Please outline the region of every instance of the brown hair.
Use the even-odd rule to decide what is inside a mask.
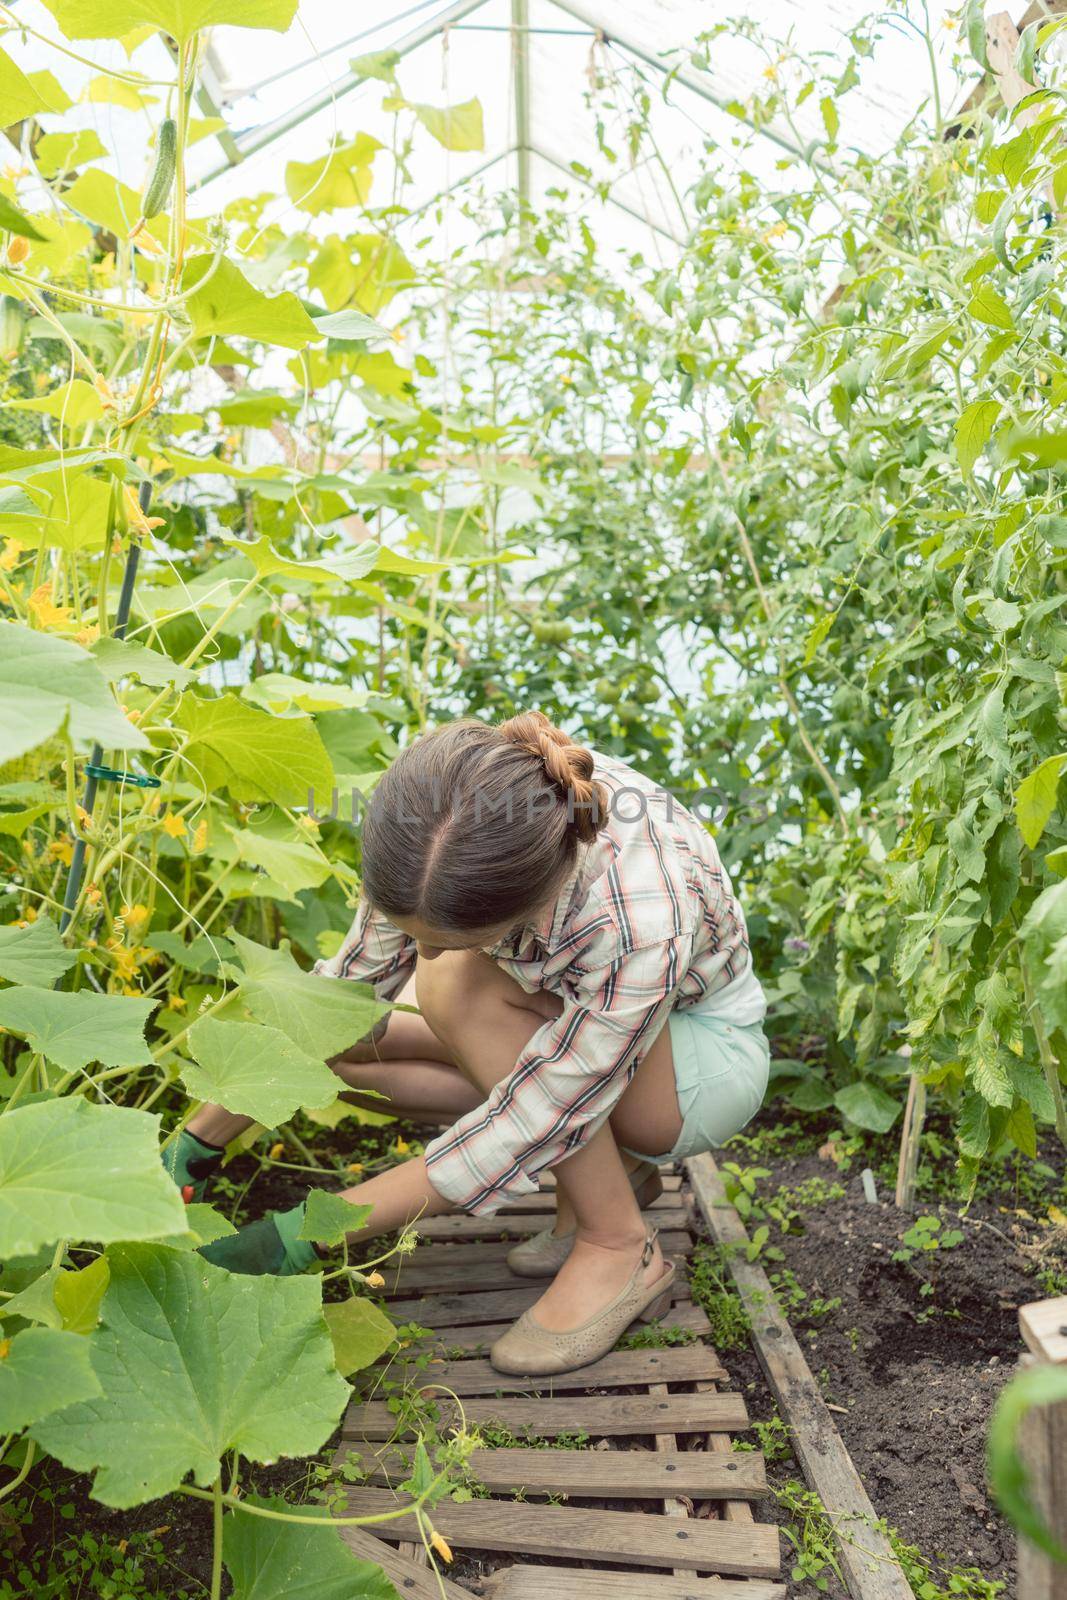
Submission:
[[[493,726],[471,719],[459,720],[420,737],[402,751],[377,784],[365,814],[362,838],[364,891],[371,904],[387,916],[417,918],[432,928],[462,932],[496,927],[542,906],[557,891],[574,861],[579,842],[591,842],[607,821],[607,800],[602,786],[592,780],[594,757],[535,710]]]

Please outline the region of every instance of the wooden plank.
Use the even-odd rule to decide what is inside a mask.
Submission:
[[[462,1413],[467,1423],[494,1423],[520,1436],[526,1432],[538,1437],[553,1437],[563,1433],[584,1432],[595,1438],[632,1434],[647,1435],[663,1432],[688,1434],[748,1428],[748,1415],[744,1400],[738,1393],[718,1394],[671,1394],[653,1397],[645,1395],[575,1396],[552,1399],[473,1399],[463,1404]],[[398,1419],[385,1402],[371,1402],[350,1408],[342,1427],[342,1438],[389,1439],[396,1433]],[[459,1411],[445,1400],[436,1402],[443,1419]]]
[[[509,1274],[509,1288],[473,1293],[439,1293],[390,1302],[388,1308],[391,1319],[398,1323],[414,1322],[431,1329],[448,1328],[465,1324],[486,1321],[511,1323],[544,1293],[545,1284],[541,1281],[512,1287],[519,1281]],[[677,1276],[672,1289],[672,1302],[688,1303],[691,1298],[689,1286]],[[665,1322],[672,1326],[673,1309]]]
[[[674,1566],[689,1570],[758,1577],[776,1577],[780,1569],[778,1528],[760,1525],[745,1528],[709,1521],[689,1521],[683,1527],[661,1516],[627,1512],[582,1509],[509,1501],[475,1500],[468,1503],[442,1502],[434,1509],[433,1524],[453,1548],[505,1551],[577,1559],[606,1559],[641,1567]],[[351,1515],[381,1514],[399,1503],[391,1490],[359,1487],[348,1491],[346,1501]],[[399,1540],[410,1536],[416,1525],[413,1515],[382,1524],[380,1537]]]
[[[550,1225],[554,1215],[554,1211],[503,1211],[491,1216],[448,1215],[420,1220],[415,1227],[420,1239],[439,1242],[448,1241],[495,1240],[505,1237],[516,1239],[529,1237],[540,1232]],[[642,1213],[646,1224],[662,1230],[669,1229],[679,1230],[687,1228],[689,1218],[686,1210],[677,1204],[676,1196],[662,1196],[655,1206]]]
[[[1018,1432],[1018,1451],[1029,1481],[1029,1496],[1044,1525],[1060,1546],[1067,1548],[1067,1400],[1034,1408],[1022,1418]],[[1054,1560],[1021,1534],[1018,1539],[1017,1560],[1018,1594],[1021,1600],[1067,1600],[1067,1565]]]
[[[665,1496],[662,1503],[663,1514],[668,1518],[689,1519],[689,1507],[687,1503],[676,1496],[688,1493],[679,1484],[673,1486],[674,1494]],[[657,1433],[654,1437],[654,1448],[659,1456],[677,1455],[677,1440],[672,1433]],[[649,1384],[649,1396],[664,1396],[670,1393],[665,1383],[658,1382]],[[675,1575],[679,1575],[683,1569],[675,1568]]]
[[[715,1239],[724,1249],[731,1273],[750,1319],[756,1352],[792,1437],[792,1445],[809,1486],[821,1499],[839,1536],[838,1555],[852,1600],[913,1600],[912,1591],[886,1538],[876,1529],[876,1514],[803,1355],[760,1265],[745,1258],[748,1236],[735,1209],[729,1203],[712,1156],[702,1153],[685,1163],[697,1202]]]
[[[430,1330],[430,1336],[421,1342],[419,1348],[425,1350],[435,1348],[452,1356],[455,1351],[471,1352],[486,1351],[512,1324],[504,1321]],[[663,1326],[693,1332],[702,1338],[710,1336],[710,1324],[704,1311],[691,1301],[680,1301],[671,1308],[668,1318],[664,1319]],[[395,1314],[396,1302],[390,1306],[390,1311]]]
[[[666,1384],[728,1379],[716,1353],[702,1344],[672,1348],[617,1351],[577,1371],[539,1379],[501,1374],[485,1359],[434,1361],[428,1367],[400,1360],[390,1363],[389,1368],[371,1368],[361,1375],[364,1384],[373,1385],[387,1369],[391,1381],[407,1381],[425,1393],[437,1389],[449,1390],[460,1397],[508,1393],[549,1395],[577,1390],[644,1386],[654,1379],[666,1389]]]
[[[482,1583],[491,1600],[786,1600],[787,1590],[785,1584],[749,1579],[717,1579],[708,1581],[690,1577],[680,1578],[651,1573],[642,1575],[638,1597],[632,1574],[520,1564],[498,1570]]]
[[[1022,1336],[1029,1350],[1040,1359],[1054,1363],[1067,1362],[1067,1295],[1022,1306],[1019,1311],[1019,1319]]]
[[[341,1538],[348,1547],[360,1559],[377,1563],[392,1581],[403,1600],[462,1600],[471,1600],[470,1591],[459,1587],[442,1574],[439,1579],[428,1566],[417,1566],[390,1544],[376,1537],[365,1528],[341,1526],[338,1530]]]
[[[753,1518],[751,1507],[744,1499],[728,1499],[719,1509],[719,1513],[723,1520],[735,1522],[750,1522]],[[710,1453],[721,1456],[731,1456],[735,1454],[730,1437],[723,1433],[711,1432],[706,1436],[705,1447]],[[706,1385],[698,1384],[698,1389],[703,1389]]]
[[[973,89],[963,103],[948,121],[944,134],[945,140],[960,136],[962,119],[967,118],[987,100],[993,91],[994,83],[990,75],[985,75]],[[1067,10],[1067,0],[1031,0],[1023,14],[1013,26],[1019,36],[1032,21],[1044,21]],[[991,20],[987,18],[987,30]]]
[[[662,1166],[660,1172],[664,1193],[677,1193],[683,1188],[684,1180],[682,1174]],[[553,1194],[555,1187],[555,1179],[553,1174],[550,1170],[538,1176],[542,1195],[546,1193]],[[1067,7],[1067,0],[1062,1]],[[517,1200],[508,1204],[516,1204]],[[530,1196],[520,1198],[530,1199]]]
[[[1041,1519],[1057,1543],[1067,1548],[1067,1400],[1033,1408],[1023,1417],[1018,1430],[1018,1450],[1028,1478],[1030,1496]],[[1024,1358],[1030,1366],[1067,1363],[1067,1296],[1021,1306],[1019,1318],[1023,1338],[1034,1359]],[[1021,1535],[1018,1540],[1018,1594],[1026,1600],[1067,1600],[1067,1569]]]
[[[474,1449],[467,1463],[473,1476],[490,1490],[507,1493],[520,1489],[531,1495],[555,1494],[596,1499],[660,1498],[667,1494],[719,1500],[728,1497],[762,1498],[768,1493],[763,1456],[758,1452],[735,1453],[725,1457],[701,1451],[573,1450],[503,1447]],[[396,1485],[410,1475],[411,1450],[387,1443],[342,1446],[337,1458],[342,1462],[348,1454],[362,1462],[375,1484]]]
[[[522,1282],[507,1266],[506,1258],[512,1246],[506,1242],[431,1244],[420,1247],[410,1256],[398,1258],[385,1265],[386,1286],[381,1292],[386,1298],[432,1291],[473,1292],[511,1288]],[[673,1230],[660,1234],[660,1242],[664,1255],[686,1256],[692,1248],[692,1240],[688,1232]],[[538,1296],[545,1291],[547,1279],[535,1284]]]
[[[544,1216],[554,1215],[556,1206],[554,1190],[521,1196],[510,1202],[487,1221],[501,1221],[516,1214],[538,1213]],[[680,1180],[674,1177],[669,1184],[664,1177],[664,1193],[646,1210],[654,1212],[661,1209],[677,1208],[684,1203],[679,1189]]]

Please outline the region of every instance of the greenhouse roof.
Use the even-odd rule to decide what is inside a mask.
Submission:
[[[586,208],[590,185],[604,186],[608,204],[597,209],[597,229],[633,247],[636,222],[650,230],[659,249],[688,232],[684,194],[707,166],[709,143],[727,172],[744,142],[744,165],[761,177],[802,162],[825,134],[817,95],[806,100],[792,125],[770,121],[754,144],[746,125],[769,78],[795,70],[778,50],[792,41],[807,53],[835,54],[840,38],[870,14],[869,0],[827,0],[816,8],[797,0],[654,0],[415,0],[366,0],[357,12],[329,0],[305,0],[287,33],[223,26],[212,30],[200,110],[211,121],[189,158],[197,208],[207,212],[240,195],[277,188],[278,163],[319,158],[332,139],[367,133],[389,145],[394,119],[388,107],[396,85],[369,74],[383,52],[397,52],[396,78],[405,99],[423,106],[454,106],[479,101],[484,130],[468,150],[446,149],[427,132],[417,128],[404,203],[418,215],[442,195],[481,175],[492,189],[519,188],[536,204],[566,179],[574,204]],[[841,141],[878,155],[931,100],[931,65],[925,39],[904,10],[880,17],[877,43],[852,91],[841,102]],[[89,68],[67,57],[57,74],[73,97],[85,97],[77,113],[106,143],[119,178],[138,188],[145,164],[144,109],[91,93]],[[139,47],[131,61],[119,44],[93,40],[85,50],[99,66],[163,80],[174,72],[158,34]],[[648,92],[655,149],[631,163],[619,137],[640,91]],[[929,8],[936,41],[934,70],[946,88],[957,43],[948,3],[933,0]],[[618,74],[619,114],[600,146],[589,94],[591,80]],[[8,43],[24,68],[57,65],[45,42],[31,35]],[[17,15],[47,39],[57,35],[53,18],[40,0],[20,0]],[[709,35],[700,67],[690,58],[701,33]],[[389,190],[377,177],[372,205]],[[746,36],[744,21],[760,24]]]

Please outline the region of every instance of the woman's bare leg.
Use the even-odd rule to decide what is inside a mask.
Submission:
[[[535,1308],[538,1322],[553,1330],[576,1326],[621,1291],[639,1262],[646,1233],[611,1126],[606,1122],[578,1153],[555,1166],[557,1181],[575,1216],[576,1238],[572,1254]],[[420,967],[419,1002],[424,1017],[483,1096],[511,1071],[524,1045],[546,1018],[558,1014],[561,1002],[551,994],[528,994],[488,957],[470,952],[449,952]],[[669,1149],[677,1140],[681,1121],[675,1088],[669,1033],[665,1028],[650,1048],[616,1109],[621,1138],[640,1146]],[[663,1274],[664,1265],[657,1245],[644,1274],[650,1284]],[[356,1203],[374,1201],[364,1184],[346,1193]],[[391,1200],[390,1173],[373,1180]],[[625,1105],[642,1077],[650,1087]]]

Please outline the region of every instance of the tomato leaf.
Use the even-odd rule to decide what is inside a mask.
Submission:
[[[1025,843],[1031,850],[1036,847],[1055,808],[1060,777],[1067,763],[1067,752],[1048,757],[1020,783],[1015,796],[1017,823]]]
[[[956,425],[954,436],[956,452],[965,476],[970,474],[990,437],[1001,410],[1000,402],[993,400],[980,400],[971,403],[961,415]]]

